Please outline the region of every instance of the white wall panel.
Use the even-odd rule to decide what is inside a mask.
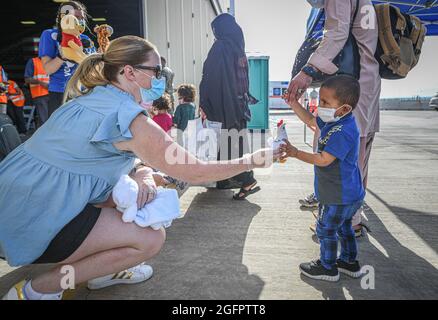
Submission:
[[[207,56],[204,57],[202,50],[202,43],[201,24],[202,20],[201,11],[200,0],[192,0],[192,6],[194,14],[194,19],[193,23],[194,27],[193,44],[194,49],[195,69],[195,80],[194,78],[196,84],[200,82],[202,74],[203,62]]]
[[[198,88],[202,75],[203,64],[214,41],[214,36],[210,26],[212,21],[217,16],[210,1],[211,0],[144,0],[144,5],[147,25],[144,29],[148,39],[157,46],[160,54],[168,60],[169,65],[175,73],[175,79],[174,83],[175,87],[182,83],[194,83]],[[227,0],[220,0],[221,5],[223,10],[226,11],[229,5]]]
[[[194,62],[195,58],[194,45],[194,18],[192,15],[193,11],[192,4],[192,0],[183,0],[183,10],[184,32],[184,57],[185,73],[185,77],[184,81],[188,83],[195,83],[195,75]]]
[[[145,7],[146,7],[147,17],[146,19],[148,35],[148,40],[156,45],[161,55],[167,56],[167,34],[166,19],[165,0],[146,0]]]
[[[175,73],[175,83],[182,83],[184,80],[184,64],[185,62],[183,58],[184,54],[183,37],[185,36],[183,27],[182,14],[182,8],[183,2],[180,0],[167,0],[168,4],[168,9],[169,17],[168,15],[169,35],[169,40],[170,48],[169,52],[170,56],[166,58],[168,58],[169,66]]]

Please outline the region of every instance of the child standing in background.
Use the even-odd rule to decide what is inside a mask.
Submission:
[[[171,109],[171,99],[169,95],[168,94],[164,94],[161,98],[158,99],[153,102],[153,107],[157,112],[157,113],[154,117],[153,115],[153,119],[165,132],[169,133],[173,126],[173,119],[169,112]]]
[[[189,121],[195,119],[195,113],[196,105],[195,107],[196,90],[195,86],[190,84],[184,84],[179,86],[177,91],[178,95],[178,100],[179,104],[176,109],[174,115],[174,123],[179,130],[184,131],[186,130]]]

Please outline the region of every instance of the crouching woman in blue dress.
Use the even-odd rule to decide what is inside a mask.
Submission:
[[[50,263],[56,265],[52,270],[33,279],[18,283],[6,294],[5,299],[52,300],[61,299],[63,291],[62,280],[65,275],[60,269],[67,264],[74,272],[74,284],[88,282],[89,289],[98,289],[120,283],[130,284],[144,281],[152,276],[152,268],[143,263],[160,252],[165,240],[165,231],[139,227],[134,224],[124,223],[112,200],[111,191],[121,175],[132,172],[136,157],[152,167],[178,179],[196,184],[202,182],[223,180],[257,167],[262,167],[273,159],[267,159],[267,150],[260,150],[235,162],[221,162],[207,163],[196,159],[168,138],[167,134],[150,119],[141,104],[149,102],[162,94],[164,80],[161,76],[160,55],[154,45],[139,37],[125,36],[113,41],[105,54],[95,54],[90,56],[80,65],[69,83],[67,90],[69,101],[56,111],[34,136],[11,153],[0,165],[0,249],[11,266]],[[145,166],[136,170],[135,177],[140,189],[138,202],[139,208],[153,199],[156,189],[150,168]],[[169,161],[169,154],[177,154],[176,159]]]

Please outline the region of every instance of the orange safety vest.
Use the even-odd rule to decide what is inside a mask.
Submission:
[[[33,79],[41,81],[48,84],[49,82],[49,76],[44,69],[43,66],[42,62],[40,58],[36,57],[37,58],[33,58],[34,72]],[[30,89],[32,98],[37,98],[43,96],[45,96],[49,94],[48,89],[42,86],[43,85],[30,84]]]
[[[7,104],[7,97],[6,93],[0,93],[0,104]],[[3,69],[1,65],[0,67],[0,83],[4,82],[3,81]]]
[[[23,107],[25,103],[25,97],[23,93],[19,87],[14,81],[10,80],[8,80],[9,85],[8,92],[9,98],[16,107]]]

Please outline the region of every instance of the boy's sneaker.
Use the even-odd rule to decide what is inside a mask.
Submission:
[[[318,208],[319,204],[319,202],[316,198],[314,193],[312,193],[304,199],[299,200],[300,205],[307,208]]]
[[[358,261],[356,261],[353,263],[348,263],[338,259],[336,264],[339,271],[339,272],[347,275],[353,278],[358,278],[362,277],[362,274],[360,265]]]
[[[336,266],[330,270],[323,267],[320,260],[315,260],[317,261],[312,261],[308,263],[304,263],[299,266],[300,270],[302,274],[312,279],[333,282],[337,282],[340,277],[338,270]]]
[[[362,237],[364,233],[364,228],[367,232],[371,232],[370,228],[365,224],[361,222],[361,223],[353,227],[355,233],[355,237],[358,238]]]
[[[88,286],[87,286],[89,290],[98,290],[107,287],[120,284],[135,284],[143,282],[151,278],[153,274],[153,270],[151,266],[144,264],[142,264],[137,266],[120,272],[88,281]]]

